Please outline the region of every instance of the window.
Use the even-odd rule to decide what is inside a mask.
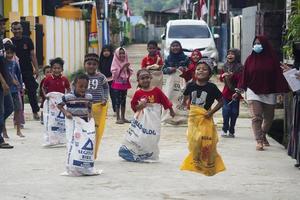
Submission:
[[[168,34],[169,39],[170,38],[210,38],[210,33],[207,27],[208,26],[200,25],[173,25],[175,26],[170,26]]]

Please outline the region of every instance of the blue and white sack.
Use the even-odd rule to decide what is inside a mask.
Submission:
[[[44,135],[44,146],[51,146],[64,144],[66,143],[65,124],[65,117],[63,113],[57,108],[57,104],[62,101],[61,100],[64,94],[63,93],[55,92],[51,92],[46,95],[47,98],[44,103],[43,108],[43,117],[45,130]]]
[[[66,119],[67,146],[66,174],[73,176],[92,175],[97,175],[101,173],[95,169],[94,164],[94,154],[95,132],[95,123],[93,118],[88,122],[78,117],[73,117],[73,119]]]
[[[128,161],[137,162],[146,162],[157,161],[159,158],[159,149],[158,144],[160,139],[161,125],[160,121],[161,119],[161,104],[150,104],[142,110],[135,113],[134,118],[131,123],[130,126],[125,135],[125,138],[123,143],[119,150],[119,156],[124,159]]]

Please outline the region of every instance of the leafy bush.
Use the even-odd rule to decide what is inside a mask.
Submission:
[[[297,1],[292,2],[292,11],[289,17],[288,24],[288,28],[284,37],[286,43],[283,47],[283,51],[285,55],[286,58],[292,58],[293,48],[294,41],[295,42],[300,42],[300,0],[295,0]]]

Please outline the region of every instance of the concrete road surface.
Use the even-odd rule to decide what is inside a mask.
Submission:
[[[255,151],[255,142],[251,131],[249,119],[239,119],[237,123],[237,137],[233,139],[226,139],[220,138],[218,149],[225,163],[227,170],[212,177],[207,177],[201,174],[179,170],[180,165],[187,154],[186,127],[163,126],[160,143],[160,162],[151,164],[131,163],[123,161],[118,155],[119,148],[128,125],[117,125],[110,109],[106,128],[99,152],[99,157],[95,164],[96,168],[104,171],[101,175],[88,177],[68,177],[59,175],[65,170],[66,151],[65,147],[57,148],[42,148],[42,137],[44,129],[40,123],[28,120],[23,131],[27,138],[21,139],[15,135],[15,131],[9,122],[8,129],[10,137],[9,142],[16,147],[11,150],[0,150],[0,200],[80,200],[84,199],[89,200],[139,200],[143,199],[156,200],[162,199],[169,200],[199,200],[204,199],[215,200],[241,200],[245,199],[254,200],[258,199],[267,200],[293,200],[300,199],[300,170],[294,167],[294,161],[287,156],[285,149],[270,138],[271,147],[262,152]],[[134,45],[129,48],[129,54],[133,55],[134,62],[138,64],[145,51],[145,45]],[[220,112],[215,119],[220,129]],[[27,104],[26,109],[27,117],[30,118],[30,110]],[[127,115],[132,117],[132,112],[128,109]]]

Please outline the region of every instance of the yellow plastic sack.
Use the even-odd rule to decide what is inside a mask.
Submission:
[[[95,123],[96,133],[95,140],[94,159],[96,159],[101,140],[102,138],[105,126],[108,105],[107,104],[104,106],[100,104],[102,103],[96,103],[92,104],[92,113]]]
[[[207,111],[203,108],[197,106],[191,105],[189,114],[187,135],[188,141],[189,146],[188,147],[190,152],[182,164],[181,170],[186,170],[201,173],[207,176],[212,176],[220,172],[225,170],[225,166],[221,157],[218,153],[216,147],[217,147],[218,137],[216,129],[212,118],[208,119],[203,116]]]

